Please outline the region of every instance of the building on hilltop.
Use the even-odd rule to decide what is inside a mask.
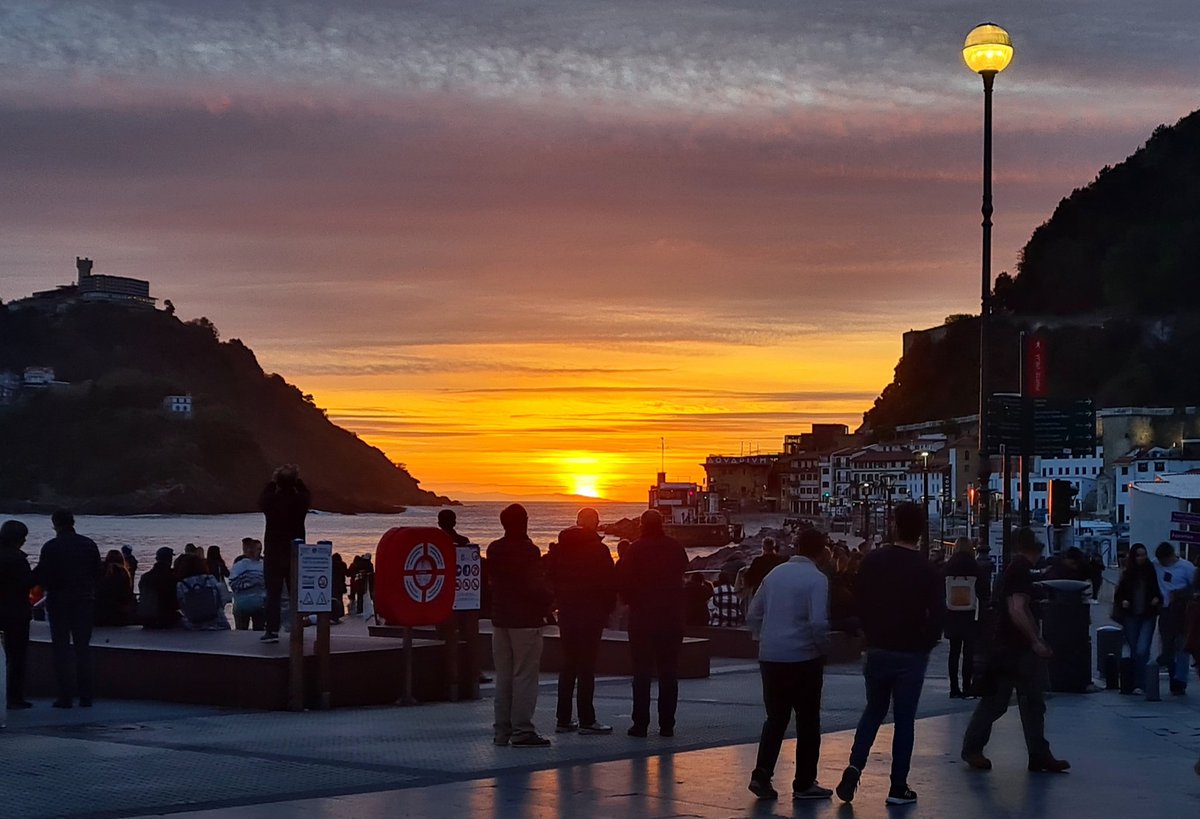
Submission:
[[[26,388],[46,388],[56,383],[54,368],[42,366],[31,366],[24,369],[22,381],[22,386]]]
[[[162,403],[164,411],[171,417],[176,418],[191,419],[193,416],[193,400],[191,394],[184,394],[182,395],[169,395],[164,398]]]
[[[157,300],[149,295],[150,282],[129,277],[92,273],[93,261],[89,258],[76,257],[76,283],[58,286],[51,290],[37,291],[27,298],[14,300],[8,304],[10,310],[33,309],[45,312],[57,312],[75,304],[90,302],[104,302],[132,308],[153,309]]]

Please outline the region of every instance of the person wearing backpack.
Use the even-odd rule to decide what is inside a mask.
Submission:
[[[975,557],[970,539],[960,536],[955,542],[954,552],[944,566],[946,597],[946,612],[944,632],[950,647],[948,665],[951,699],[972,697],[972,682],[973,660],[979,628],[979,604],[981,599],[986,599],[986,580]],[[959,681],[960,658],[962,667],[961,687]]]
[[[1112,619],[1121,625],[1133,667],[1133,693],[1138,693],[1145,688],[1145,675],[1152,645],[1156,622],[1162,602],[1157,575],[1144,544],[1135,542],[1129,550],[1125,565],[1115,591]]]
[[[192,630],[230,630],[230,625],[224,611],[226,601],[224,589],[209,572],[205,561],[197,555],[183,555],[179,562],[178,569],[181,578],[177,585],[177,597],[182,614],[185,628]]]

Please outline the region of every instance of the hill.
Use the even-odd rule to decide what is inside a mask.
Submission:
[[[39,390],[23,390],[15,402],[0,408],[0,508],[31,511],[65,504],[82,513],[109,514],[162,513],[218,513],[254,511],[258,493],[275,465],[297,463],[313,493],[315,508],[339,512],[388,512],[410,505],[449,503],[448,499],[419,488],[419,482],[380,451],[330,422],[313,400],[278,375],[264,373],[251,350],[237,339],[222,342],[214,325],[204,318],[183,323],[169,311],[133,310],[99,303],[77,305],[57,314],[0,309],[0,372],[22,373],[27,366],[52,366],[61,385]],[[190,393],[195,406],[192,420],[170,416],[162,408],[163,396]]]
[[[1193,363],[1200,357],[1200,289],[1195,286],[1200,270],[1200,112],[1194,112],[1172,126],[1159,126],[1144,146],[1119,165],[1102,169],[1093,182],[1062,200],[1048,220],[1036,229],[1022,251],[1016,277],[1003,273],[996,279],[994,329],[990,360],[995,392],[1018,390],[1019,332],[1038,330],[1048,338],[1051,398],[1093,398],[1099,406],[1132,405],[1179,406],[1200,402],[1200,372]],[[868,428],[882,432],[899,425],[978,412],[978,317],[958,317],[936,332],[918,335],[896,367],[895,376],[863,418]]]

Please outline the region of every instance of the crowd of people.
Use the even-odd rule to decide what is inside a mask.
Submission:
[[[1017,531],[1014,557],[997,578],[988,548],[959,537],[946,560],[937,548],[923,555],[924,514],[915,503],[895,507],[893,541],[871,550],[848,549],[815,529],[803,529],[784,546],[767,537],[762,554],[745,566],[723,568],[714,586],[688,567],[688,556],[653,509],[641,514],[639,538],[619,543],[615,562],[601,535],[599,513],[588,507],[543,553],[529,538],[526,508],[512,503],[499,516],[504,534],[485,549],[484,607],[492,622],[495,681],[493,740],[499,746],[542,749],[552,744],[534,725],[544,626],[558,624],[563,657],[555,713],[555,732],[605,736],[615,729],[599,719],[594,702],[596,662],[605,627],[617,624],[626,629],[633,673],[630,737],[647,737],[652,721],[652,682],[658,680],[656,719],[659,736],[674,736],[679,693],[678,665],[686,624],[748,627],[758,641],[765,719],[749,790],[764,800],[779,796],[772,783],[785,732],[794,716],[797,728],[794,798],[853,800],[879,728],[890,709],[894,719],[888,805],[912,804],[918,797],[908,784],[918,706],[931,652],[944,636],[949,642],[950,697],[979,699],[962,741],[961,758],[971,769],[991,770],[985,751],[993,726],[1016,695],[1032,772],[1062,773],[1071,765],[1053,754],[1045,735],[1047,661],[1053,653],[1040,634],[1037,580],[1093,580],[1088,558],[1069,552],[1050,563],[1031,529]],[[266,520],[264,540],[247,537],[231,566],[217,547],[160,548],[141,578],[132,549],[110,551],[102,558],[95,542],[75,531],[72,513],[61,509],[50,518],[56,535],[44,544],[35,570],[22,549],[30,532],[19,520],[0,524],[0,630],[6,635],[8,708],[27,708],[24,683],[30,617],[36,602],[49,620],[58,707],[90,706],[95,696],[89,648],[93,625],[140,625],[152,629],[229,630],[226,607],[232,604],[233,628],[262,630],[262,640],[278,640],[283,593],[290,574],[290,544],[303,535],[309,497],[295,467],[281,467],[264,490],[259,503]],[[1184,695],[1193,658],[1200,660],[1200,598],[1195,567],[1163,542],[1150,554],[1139,542],[1130,548],[1114,594],[1112,619],[1123,625],[1135,691],[1159,665],[1168,668],[1172,694]],[[833,630],[863,633],[866,702],[841,779],[833,791],[819,784],[821,695],[825,662]],[[373,573],[369,554],[350,562],[334,556],[334,615],[362,608],[371,597]],[[470,542],[456,531],[454,512],[444,509],[438,523],[456,544]],[[1162,641],[1156,664],[1149,661],[1156,626]]]

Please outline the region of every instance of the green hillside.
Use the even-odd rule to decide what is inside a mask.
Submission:
[[[278,375],[264,373],[251,350],[238,340],[220,341],[215,327],[206,319],[184,322],[165,311],[129,310],[102,304],[87,304],[56,314],[0,309],[0,370],[21,374],[26,366],[53,366],[57,379],[70,384],[40,391],[24,390],[13,404],[0,407],[0,506],[10,510],[41,509],[63,504],[90,513],[205,513],[250,511],[275,465],[296,462],[313,492],[315,508],[340,512],[393,511],[405,505],[438,504],[448,500],[420,488],[417,480],[375,448],[330,422],[310,398]],[[192,420],[169,417],[161,408],[164,395],[191,393],[196,409]]]

